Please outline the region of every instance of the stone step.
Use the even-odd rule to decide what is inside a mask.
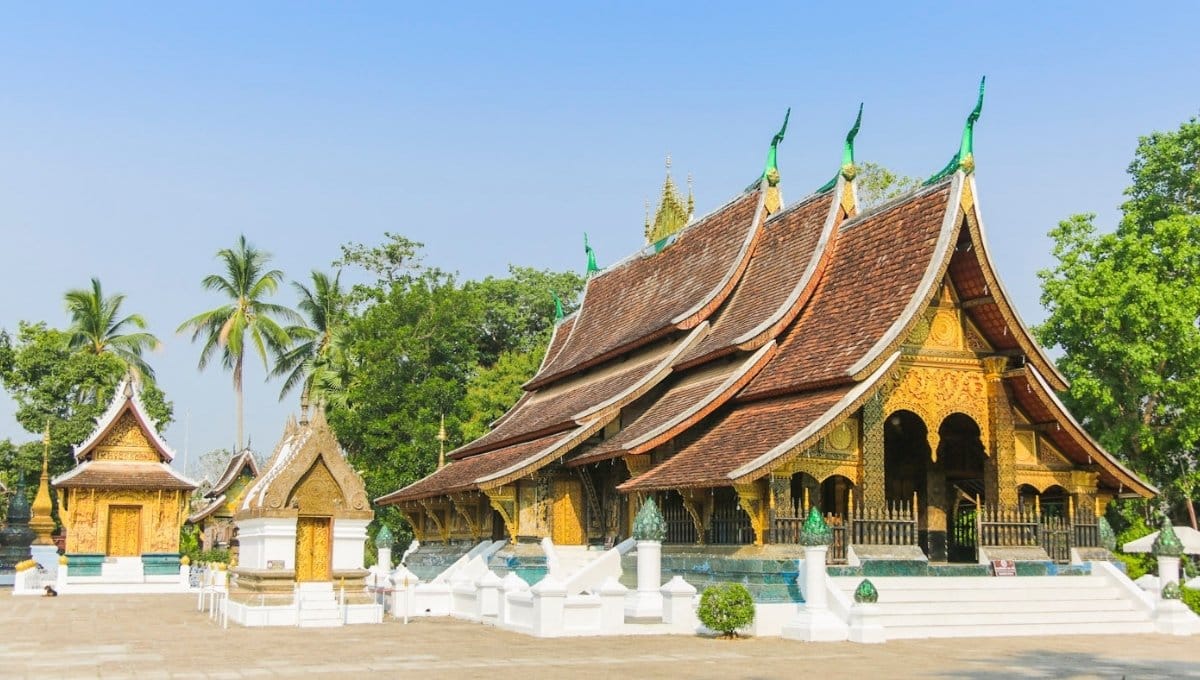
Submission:
[[[1043,623],[1000,625],[982,623],[973,625],[913,626],[894,626],[886,628],[887,640],[906,639],[964,637],[1037,636],[1046,636],[1047,626]],[[1124,622],[1084,622],[1056,625],[1052,628],[1055,635],[1119,635],[1149,633],[1155,632],[1154,624],[1147,620]]]
[[[958,576],[953,577],[866,577],[882,591],[886,587],[890,589],[926,589],[949,590],[1050,590],[1055,591],[1101,587],[1108,587],[1108,581],[1101,576],[1043,576],[987,577]],[[865,577],[856,577],[838,576],[831,579],[839,588],[853,590]]]
[[[1149,622],[1145,612],[1126,609],[1100,612],[1055,611],[1039,612],[978,613],[967,611],[952,612],[942,611],[923,613],[890,613],[886,610],[881,611],[880,622],[888,632],[894,628],[915,627],[943,627],[1029,625],[1052,625],[1056,633],[1061,625],[1092,623],[1118,623]]]
[[[993,600],[984,601],[974,600],[967,602],[886,602],[880,601],[878,608],[884,615],[964,614],[983,615],[1019,613],[1038,613],[1061,612],[1087,613],[1122,611],[1133,611],[1133,606],[1128,600],[1113,598],[1078,600],[1039,600],[1017,601]]]
[[[880,604],[904,603],[1019,602],[1034,602],[1047,600],[1085,602],[1095,600],[1107,600],[1120,599],[1120,594],[1115,587],[1104,587],[1089,589],[1065,589],[1060,591],[1028,590],[982,590],[974,592],[950,589],[945,590],[929,589],[886,589],[881,586],[877,586]],[[843,588],[842,591],[852,598],[855,590]]]

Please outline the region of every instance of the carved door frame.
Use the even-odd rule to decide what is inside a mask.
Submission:
[[[107,510],[107,518],[105,542],[105,556],[120,557],[134,557],[141,555],[141,523],[142,505],[108,505]],[[134,536],[132,540],[132,552],[125,552],[119,553],[114,551],[114,524],[113,520],[115,513],[131,511],[136,520],[133,524],[135,529]]]
[[[332,581],[332,516],[299,516],[297,520],[295,546],[295,581],[300,582],[319,582]]]

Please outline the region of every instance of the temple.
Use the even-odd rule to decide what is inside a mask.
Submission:
[[[225,548],[233,551],[237,546],[233,517],[247,489],[260,474],[252,451],[247,448],[231,457],[225,469],[212,487],[204,494],[202,506],[187,518],[187,522],[198,528],[201,547],[205,550]]]
[[[291,418],[263,473],[242,493],[233,518],[239,543],[237,565],[231,569],[233,580],[229,590],[228,617],[246,626],[276,625],[335,626],[350,623],[379,623],[383,611],[365,591],[364,546],[369,522],[374,518],[361,477],[351,468],[327,423],[322,408],[317,408],[311,420],[304,412],[299,422]]]
[[[976,562],[987,545],[1037,549],[1059,563],[1070,560],[1069,550],[1098,547],[1097,516],[1115,496],[1153,496],[1157,491],[1104,450],[1070,414],[1056,395],[1069,385],[1019,318],[989,255],[971,145],[982,91],[952,162],[919,188],[882,205],[862,207],[857,199],[853,128],[846,139],[841,166],[829,185],[785,205],[776,153],[787,125],[774,137],[761,179],[706,216],[676,224],[685,210],[668,177],[658,215],[646,224],[646,248],[589,277],[578,311],[557,323],[544,360],[519,399],[483,436],[448,453],[445,467],[376,501],[402,510],[421,542],[464,543],[503,538],[515,543],[550,537],[556,545],[612,544],[631,535],[631,524],[643,499],[654,497],[667,521],[666,546],[796,544],[805,514],[817,507],[835,532],[832,563],[903,546],[931,562]],[[1009,527],[1052,520],[1061,533],[1006,531]]]
[[[66,557],[72,582],[105,583],[178,582],[180,570],[179,538],[190,495],[197,485],[171,468],[174,453],[153,426],[141,402],[139,383],[129,376],[118,387],[106,412],[99,418],[91,435],[74,449],[77,467],[51,480],[60,501],[60,518],[66,534]]]

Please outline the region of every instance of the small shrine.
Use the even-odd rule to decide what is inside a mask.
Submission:
[[[118,387],[106,412],[99,418],[91,435],[73,450],[77,467],[51,480],[60,500],[60,518],[66,534],[66,555],[69,574],[67,583],[118,583],[123,585],[160,582],[178,585],[180,577],[179,537],[190,495],[197,484],[172,468],[174,453],[152,424],[140,399],[139,381],[128,376]]]
[[[233,517],[246,491],[259,475],[259,469],[253,453],[248,447],[231,457],[225,469],[212,488],[204,493],[203,506],[188,517],[187,523],[198,527],[201,549],[206,550],[226,548],[232,551],[238,548]]]
[[[382,608],[366,593],[364,555],[368,524],[373,518],[362,478],[352,469],[327,423],[323,409],[318,407],[310,421],[305,413],[299,422],[291,418],[263,473],[245,491],[233,517],[239,542],[238,564],[231,569],[233,579],[229,589],[228,616],[232,621],[249,626],[278,625],[335,626],[347,623],[376,623],[382,621]]]

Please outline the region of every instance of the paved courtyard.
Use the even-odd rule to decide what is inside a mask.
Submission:
[[[885,678],[914,677],[951,678],[1200,678],[1200,641],[1152,635],[1132,636],[896,641],[882,645],[808,644],[771,639],[726,641],[693,637],[644,637],[538,640],[459,620],[431,619],[332,629],[221,629],[195,610],[195,599],[187,596],[65,596],[57,598],[14,598],[0,591],[0,678],[233,678],[254,677],[313,678],[412,677],[426,679],[475,677],[520,678],[794,678],[802,673],[810,677]]]

